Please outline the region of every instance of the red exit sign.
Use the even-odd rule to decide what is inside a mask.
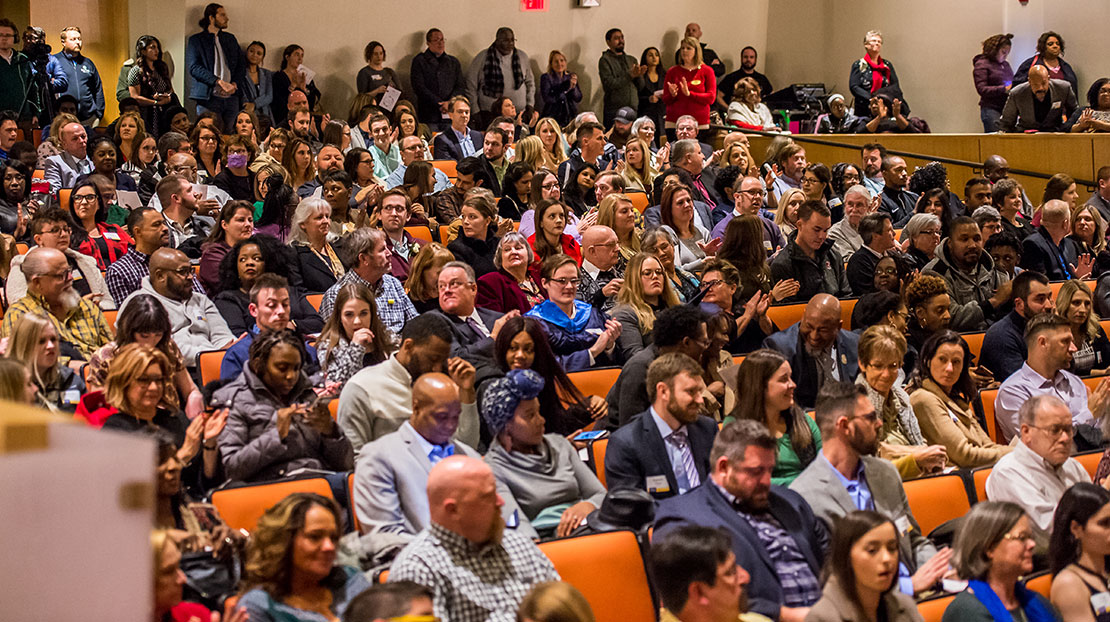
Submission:
[[[542,11],[548,11],[547,0],[521,0],[521,11],[529,12]]]

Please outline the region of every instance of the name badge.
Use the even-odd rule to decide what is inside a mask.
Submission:
[[[584,331],[587,332],[587,333],[600,336],[602,334],[603,330],[599,328],[589,328]]]
[[[909,520],[907,516],[903,515],[897,517],[894,522],[899,534],[904,535],[908,533],[912,529],[912,525]]]
[[[695,79],[690,81],[690,85],[696,86],[702,84],[702,81],[699,79]]]
[[[771,251],[772,249],[773,251],[771,242],[768,240],[764,240],[763,243],[764,247],[766,251]]]
[[[105,231],[103,234],[105,238],[114,241],[120,241],[119,235],[113,231]]]
[[[1051,109],[1056,109],[1060,108],[1061,104],[1061,102],[1053,102],[1051,106]]]
[[[1092,595],[1090,599],[1091,606],[1096,616],[1100,616],[1110,610],[1110,592],[1105,591]]]
[[[665,475],[657,475],[655,476],[648,476],[646,479],[646,485],[649,493],[665,493],[670,491],[669,483]]]
[[[73,281],[83,280],[83,275],[79,269],[73,269],[71,273]]]

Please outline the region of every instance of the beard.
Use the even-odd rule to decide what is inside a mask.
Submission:
[[[62,305],[67,312],[77,307],[81,301],[81,295],[71,286],[67,286],[58,296],[58,303]]]
[[[504,519],[500,512],[495,515],[495,519],[491,522],[488,534],[487,543],[500,545],[506,524]]]
[[[873,456],[877,454],[880,443],[879,436],[877,433],[869,442],[865,439],[863,430],[856,430],[850,440],[850,444],[855,451],[862,456]]]

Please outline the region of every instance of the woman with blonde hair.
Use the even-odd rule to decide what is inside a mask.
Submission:
[[[1080,376],[1095,375],[1105,375],[1110,367],[1110,341],[1100,325],[1098,317],[1093,308],[1093,295],[1088,285],[1081,280],[1072,279],[1064,283],[1056,296],[1056,312],[1067,320],[1071,326],[1074,346],[1078,349],[1073,355],[1070,371]]]
[[[11,358],[0,358],[0,400],[35,405],[38,389],[32,378],[30,369],[19,361]]]
[[[632,257],[625,271],[624,283],[617,294],[617,304],[612,313],[612,317],[623,325],[618,342],[618,349],[626,362],[632,356],[652,343],[652,333],[656,312],[681,303],[660,261],[653,255],[641,252]]]
[[[549,62],[547,71],[540,76],[540,91],[544,105],[542,113],[544,117],[550,117],[560,124],[564,125],[570,122],[578,112],[578,106],[582,99],[582,91],[578,83],[578,75],[567,70],[567,57],[560,50],[552,50],[549,55]]]
[[[598,206],[597,224],[609,227],[617,234],[619,251],[621,256],[621,263],[626,263],[641,250],[640,236],[642,232],[635,227],[635,209],[630,198],[626,194],[614,193],[605,197]]]
[[[336,564],[339,537],[342,533],[341,510],[334,500],[314,493],[294,493],[283,499],[266,511],[259,520],[248,547],[243,592],[238,604],[246,610],[251,621],[286,620],[292,622],[324,620],[340,620],[353,597],[371,587],[369,582],[358,569]]]
[[[758,166],[754,161],[747,146],[743,142],[737,141],[727,144],[722,151],[720,158],[720,167],[737,166],[741,171],[741,176],[754,176],[758,177]]]
[[[59,335],[53,322],[45,316],[34,313],[27,313],[14,323],[7,349],[7,357],[23,362],[29,370],[31,382],[37,387],[36,405],[52,411],[74,413],[82,396],[86,390],[85,381],[72,368],[59,362],[60,346]]]
[[[438,276],[444,265],[449,262],[457,260],[455,255],[443,245],[437,242],[432,242],[422,246],[411,262],[409,276],[404,283],[405,291],[419,314],[438,309]]]
[[[531,135],[518,140],[515,145],[515,149],[514,162],[524,162],[530,165],[534,171],[545,166],[545,160],[544,145],[539,136]]]
[[[784,238],[796,230],[798,208],[806,201],[805,194],[800,188],[791,188],[782,193],[778,201],[778,208],[775,212],[774,223],[778,225]]]
[[[666,126],[669,136],[673,131],[679,118],[688,115],[693,116],[702,132],[708,130],[710,108],[716,99],[717,83],[713,70],[703,62],[701,43],[694,37],[686,37],[681,40],[678,56],[680,62],[668,69],[664,77],[663,100],[666,105]]]
[[[652,188],[652,184],[658,172],[655,168],[650,148],[646,142],[639,138],[634,136],[625,143],[625,167],[621,174],[626,183],[626,189],[647,192]]]
[[[517,615],[517,622],[594,622],[595,618],[589,603],[579,590],[569,583],[558,581],[536,583],[521,602]]]
[[[1072,233],[1068,236],[1078,245],[1078,255],[1089,254],[1094,258],[1107,248],[1106,237],[1106,223],[1096,208],[1086,204],[1081,204],[1071,208],[1071,219]]]
[[[565,140],[558,122],[553,117],[543,117],[537,122],[535,136],[539,137],[544,148],[542,167],[552,171],[556,170],[561,163],[567,159],[565,148]]]

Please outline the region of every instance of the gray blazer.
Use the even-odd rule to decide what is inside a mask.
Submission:
[[[357,517],[363,533],[385,532],[406,536],[411,539],[430,524],[430,513],[426,490],[428,475],[432,467],[414,428],[407,421],[396,431],[381,437],[363,446],[357,457],[354,481],[354,500]],[[501,512],[509,525],[519,520],[518,532],[532,538],[538,537],[506,485],[498,479],[497,491],[505,502]],[[454,442],[455,453],[482,460],[482,456],[465,444]]]
[[[1063,131],[1063,126],[1077,106],[1076,94],[1072,90],[1068,81],[1051,79],[1050,84],[1049,96],[1052,102],[1052,108],[1044,121],[1038,125],[1035,117],[1033,94],[1028,83],[1023,83],[1012,88],[1006,101],[998,127],[1001,132],[1022,132],[1028,130],[1055,132]]]
[[[900,557],[906,564],[911,573],[937,553],[936,548],[923,534],[909,507],[900,476],[896,468],[887,461],[869,456],[863,456],[864,474],[874,501],[875,510],[891,518],[899,531]],[[815,515],[823,521],[831,532],[835,519],[857,509],[848,493],[828,461],[818,456],[789,487],[801,495],[810,505]]]
[[[93,170],[91,160],[87,157],[82,160],[77,160],[67,153],[60,154],[48,157],[44,165],[44,176],[49,185],[52,193],[56,193],[61,189],[70,189],[74,187],[79,177],[84,174],[89,173]]]

